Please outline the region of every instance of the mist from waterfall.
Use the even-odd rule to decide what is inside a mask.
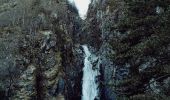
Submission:
[[[98,98],[97,100],[99,99],[98,96],[99,89],[98,86],[98,82],[97,77],[98,77],[100,73],[99,72],[99,66],[100,62],[99,57],[94,56],[96,55],[91,54],[87,46],[85,45],[81,46],[83,47],[85,55],[84,64],[83,73],[83,77],[82,82],[83,80],[82,89],[82,100],[95,100],[93,99]]]

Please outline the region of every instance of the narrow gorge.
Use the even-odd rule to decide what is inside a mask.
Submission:
[[[170,98],[170,13],[170,0],[0,0],[0,100],[169,100]]]

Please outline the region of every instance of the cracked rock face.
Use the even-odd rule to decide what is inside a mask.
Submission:
[[[0,98],[4,99],[23,100],[37,99],[40,100],[44,99],[47,100],[69,100],[76,99],[81,97],[81,70],[83,66],[83,61],[81,53],[76,51],[74,48],[79,49],[80,47],[75,46],[80,44],[74,44],[73,41],[75,41],[73,37],[77,35],[76,32],[78,33],[81,20],[78,14],[76,9],[65,0],[4,0],[0,0]]]
[[[100,91],[99,96],[104,100],[116,100],[115,92],[126,93],[131,99],[140,97],[143,98],[147,95],[150,99],[153,93],[169,95],[169,86],[170,60],[169,17],[170,15],[169,0],[157,0],[159,1],[150,0],[92,0],[87,13],[87,18],[84,20],[81,19],[75,6],[66,0],[0,0],[0,99],[5,100],[11,99],[12,100],[80,100],[82,95],[82,74],[84,54],[81,45],[87,44],[92,54],[96,55],[98,57],[89,57],[90,62],[93,63],[94,69],[99,65],[101,74],[95,79],[100,83],[99,88]],[[146,18],[140,17],[144,15]],[[131,5],[133,2],[135,6]]]

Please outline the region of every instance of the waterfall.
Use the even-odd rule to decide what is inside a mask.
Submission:
[[[81,46],[83,47],[85,55],[84,64],[83,73],[83,77],[82,81],[83,79],[82,90],[82,100],[97,100],[99,99],[98,94],[99,91],[98,86],[98,79],[97,79],[100,73],[99,72],[99,67],[100,61],[99,57],[94,56],[96,55],[91,54],[87,46],[85,45]]]

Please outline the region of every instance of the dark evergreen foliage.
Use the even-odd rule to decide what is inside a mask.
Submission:
[[[130,74],[129,74],[127,79],[123,80],[123,83],[119,84],[117,84],[118,91],[128,96],[138,95],[139,94],[146,93],[147,88],[146,87],[150,85],[150,80],[153,78],[159,80],[154,80],[161,82],[159,83],[164,85],[163,80],[170,76],[170,49],[169,51],[170,43],[170,28],[169,30],[170,24],[170,1],[168,0],[124,0],[125,4],[125,11],[124,9],[125,16],[118,24],[115,28],[115,26],[112,28],[123,35],[119,36],[116,36],[111,43],[113,48],[115,52],[112,57],[113,61],[118,65],[122,66],[126,64],[130,64]],[[140,72],[140,65],[141,67],[144,64],[148,67]],[[152,62],[152,64],[147,65],[146,62]],[[149,61],[148,57],[149,58],[155,59],[150,61]]]

